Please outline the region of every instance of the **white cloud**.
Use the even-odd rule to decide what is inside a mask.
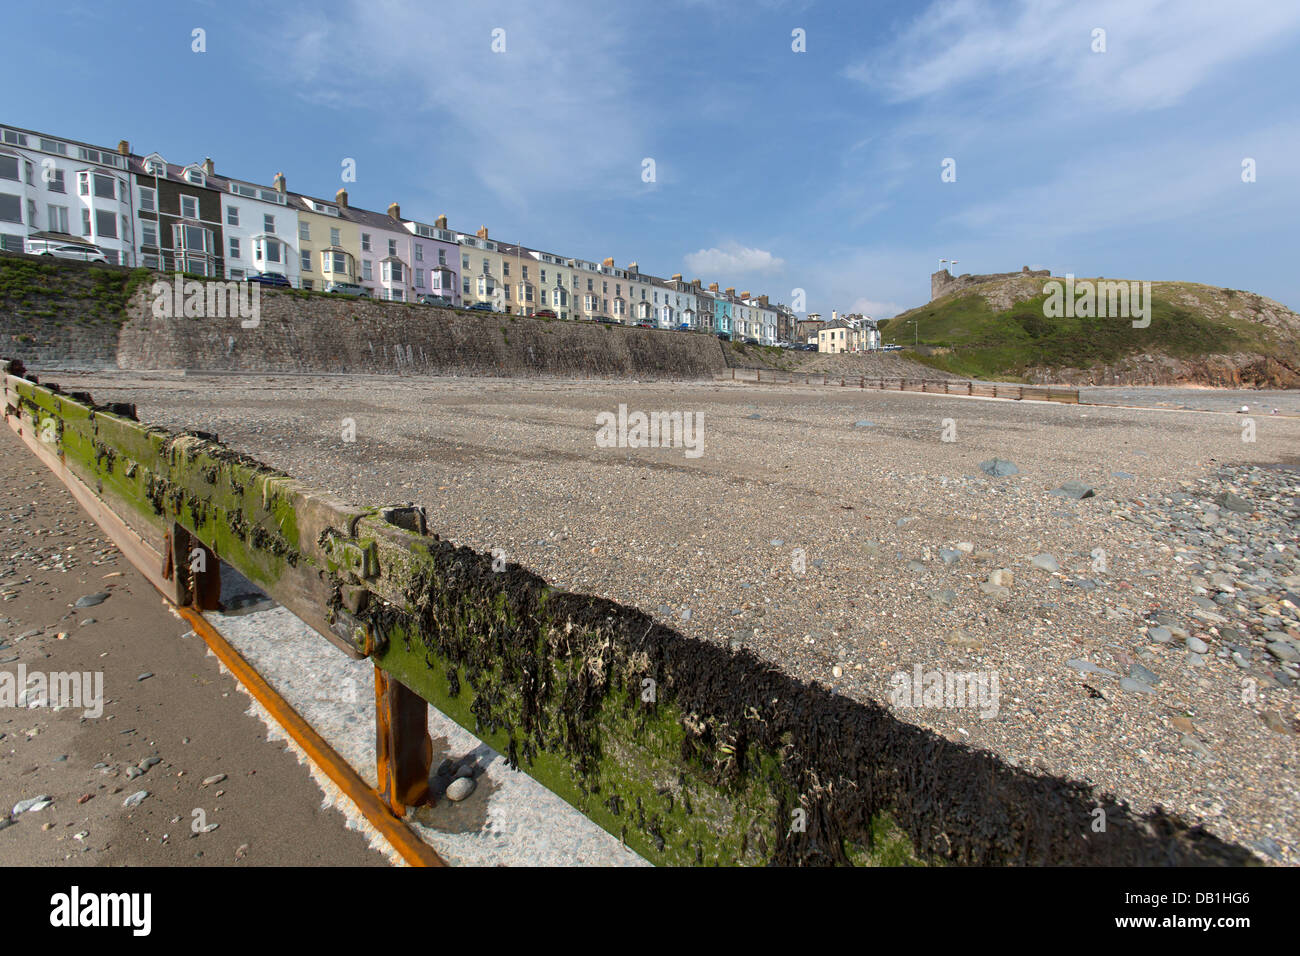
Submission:
[[[484,4],[429,4],[423,0],[352,0],[323,16],[317,6],[282,14],[283,20],[264,35],[299,38],[293,44],[265,41],[281,89],[293,90],[310,104],[352,108],[385,120],[408,142],[466,158],[463,170],[504,201],[522,205],[537,196],[582,191],[589,198],[642,193],[641,168],[653,106],[636,95],[634,20],[598,0],[574,0],[560,17],[542,6],[517,0]],[[493,30],[504,29],[505,52],[492,52]]]
[[[884,51],[847,68],[845,74],[877,87],[898,101],[947,95],[973,85],[1003,93],[988,83],[991,78],[1003,79],[1008,91],[1022,92],[1031,87],[1056,87],[1091,105],[1136,110],[1170,106],[1228,64],[1261,54],[1300,29],[1300,5],[1269,0],[1235,0],[1229,5],[1216,0],[1106,0],[1081,6],[1070,0],[1019,0],[1012,12],[987,0],[942,0],[931,5]],[[1106,30],[1106,53],[1092,52],[1092,33],[1097,27]]]
[[[876,301],[865,298],[857,298],[851,304],[848,311],[852,313],[859,313],[871,318],[878,319],[893,317],[906,309],[897,303]]]
[[[724,248],[710,248],[687,254],[683,260],[688,272],[709,276],[718,275],[729,276],[740,273],[770,272],[782,269],[785,261],[776,257],[769,251],[741,246],[736,243],[727,243]]]

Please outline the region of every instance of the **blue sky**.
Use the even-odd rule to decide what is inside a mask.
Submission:
[[[939,258],[956,258],[958,273],[1049,267],[1053,273],[1199,282],[1255,291],[1300,311],[1300,83],[1300,3],[1277,0],[1078,0],[812,3],[690,0],[543,3],[394,0],[327,2],[51,3],[7,6],[6,84],[0,121],[109,146],[121,139],[178,163],[213,157],[220,173],[267,183],[283,170],[291,190],[329,196],[345,184],[353,204],[379,210],[398,200],[405,215],[430,221],[442,212],[463,232],[487,224],[495,237],[586,259],[614,258],[664,276],[677,272],[790,302],[793,288],[805,288],[809,311],[864,311],[879,318],[925,302]],[[357,182],[340,182],[345,158],[356,159]],[[206,30],[206,53],[192,52],[193,29]],[[956,160],[956,182],[940,181],[945,158]],[[1245,158],[1256,160],[1256,182],[1241,182]],[[642,181],[644,159],[655,160],[655,182]],[[795,29],[805,31],[806,53],[792,50]],[[497,28],[504,30],[505,52],[491,50]],[[1105,52],[1093,51],[1097,28],[1105,30]]]

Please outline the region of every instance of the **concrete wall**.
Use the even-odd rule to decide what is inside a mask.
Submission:
[[[239,318],[157,318],[143,289],[128,308],[129,319],[122,330],[116,363],[123,369],[185,368],[194,370],[560,376],[592,377],[623,376],[687,379],[709,378],[727,367],[718,340],[704,335],[482,313],[465,313],[417,305],[262,291],[258,327],[244,329]]]
[[[80,368],[177,369],[231,371],[330,372],[710,379],[728,367],[719,342],[710,335],[435,309],[424,306],[258,289],[259,321],[255,328],[243,328],[240,317],[159,317],[154,314],[152,284],[172,277],[28,256],[0,254],[0,354],[21,360],[32,369]]]
[[[116,366],[119,329],[125,318],[124,309],[131,272],[127,269],[0,252],[0,355],[21,360],[31,368],[108,368]]]

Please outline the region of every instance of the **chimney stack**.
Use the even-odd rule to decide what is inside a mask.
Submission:
[[[440,229],[447,230],[447,216],[444,214],[438,217],[435,221],[435,227]]]
[[[701,285],[702,280],[699,278],[695,278],[691,280],[691,284],[697,289],[699,289]]]
[[[630,274],[635,275],[639,274],[638,265],[636,261],[629,263],[626,271]]]
[[[118,154],[125,156],[130,156],[130,146],[127,140],[124,139],[119,141],[117,148]]]
[[[604,259],[602,264],[607,267],[613,267],[615,262],[614,257],[608,257]]]
[[[274,178],[273,183],[275,190],[281,193],[285,193],[287,185],[283,172],[278,172]]]
[[[735,291],[734,287],[727,287],[724,291],[727,296],[735,296]]]
[[[680,282],[682,281],[682,274],[673,274],[671,278],[673,281]]]
[[[742,291],[739,296],[744,300],[748,300],[750,297],[750,291]]]
[[[401,220],[400,207],[398,203],[394,202],[388,206],[387,212],[390,217],[396,220]]]
[[[348,195],[345,189],[340,188],[336,194],[336,203],[342,208],[347,208],[348,202]]]
[[[489,229],[485,225],[480,227],[476,234],[479,238],[484,240],[488,240],[489,236]]]
[[[831,321],[833,322],[837,321],[838,317],[837,311],[833,309],[831,313],[832,317]]]
[[[716,293],[720,290],[717,282],[711,282],[708,287],[710,291]]]
[[[215,176],[215,168],[213,160],[209,157],[206,157],[202,165],[204,171],[207,176]]]

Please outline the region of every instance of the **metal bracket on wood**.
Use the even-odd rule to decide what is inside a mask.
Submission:
[[[174,581],[177,603],[191,605],[200,610],[219,610],[221,590],[220,559],[200,541],[179,524],[173,523],[165,541],[164,577]]]
[[[407,809],[430,803],[429,778],[432,761],[432,745],[427,726],[428,703],[407,687],[375,667],[376,737],[378,792],[381,799],[393,814],[402,818]]]

